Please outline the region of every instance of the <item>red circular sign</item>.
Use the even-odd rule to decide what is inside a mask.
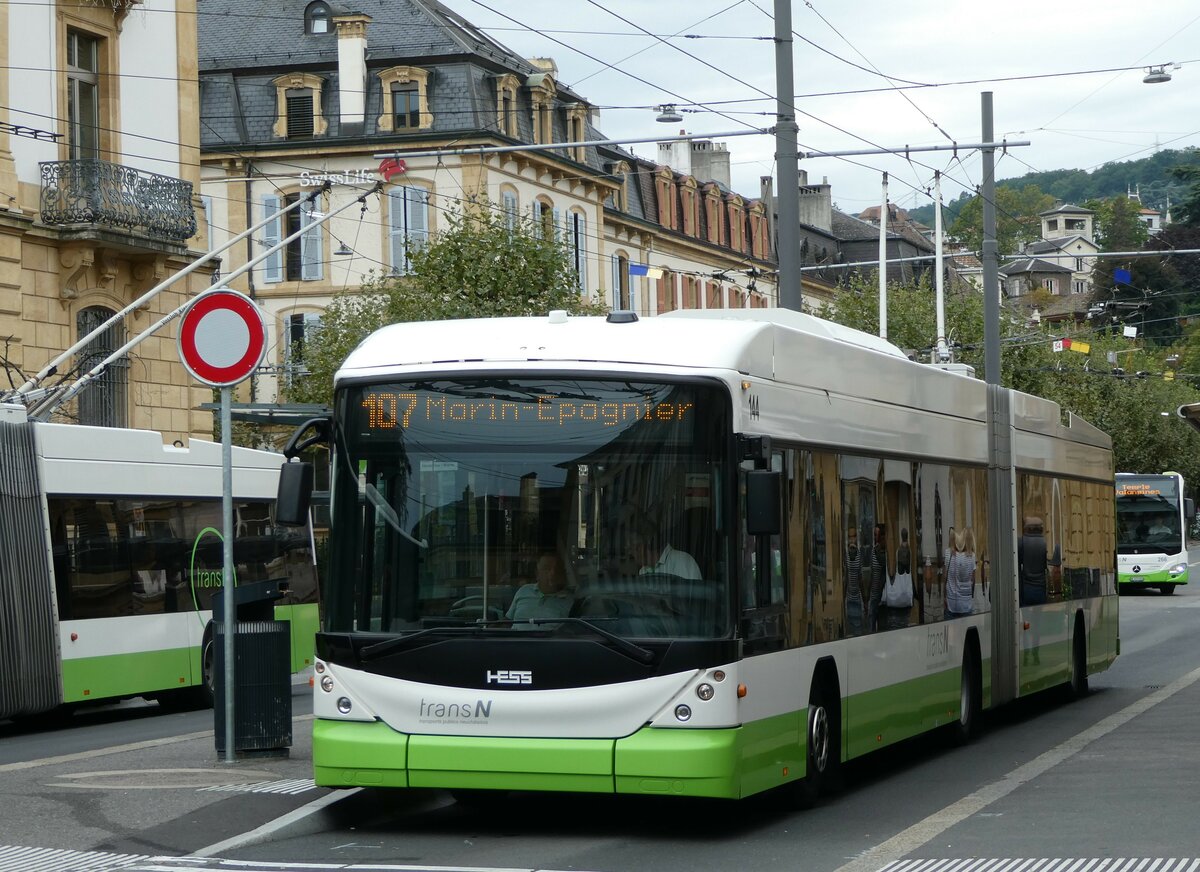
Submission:
[[[224,289],[204,293],[197,297],[184,312],[179,330],[178,341],[181,360],[190,373],[199,380],[216,387],[230,386],[243,380],[251,374],[264,355],[266,346],[266,328],[260,311],[248,297],[235,291]]]

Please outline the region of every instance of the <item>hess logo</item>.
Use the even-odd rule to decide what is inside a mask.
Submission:
[[[532,672],[524,670],[488,670],[486,673],[486,683],[500,685],[532,685]]]

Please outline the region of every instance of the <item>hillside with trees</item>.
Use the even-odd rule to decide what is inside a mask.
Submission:
[[[1172,168],[1180,166],[1200,166],[1200,149],[1188,148],[1183,150],[1165,149],[1145,158],[1106,164],[1090,172],[1077,169],[1065,169],[1029,173],[1016,177],[997,180],[997,190],[1008,189],[1015,193],[1025,191],[1031,186],[1055,200],[1078,204],[1091,200],[1107,199],[1136,189],[1140,194],[1142,203],[1151,208],[1164,208],[1168,202],[1175,205],[1188,195],[1189,183],[1171,174]],[[958,198],[946,202],[943,219],[947,227],[954,221],[960,211],[975,197],[974,193],[964,191]],[[933,206],[929,204],[908,210],[911,218],[932,227],[934,223]]]

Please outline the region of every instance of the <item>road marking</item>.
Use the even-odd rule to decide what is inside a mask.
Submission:
[[[98,872],[125,869],[140,862],[145,862],[148,858],[142,855],[120,854],[103,852],[9,846],[0,846],[0,872]]]
[[[252,830],[200,849],[187,856],[191,858],[207,858],[224,852],[267,841],[275,833],[321,810],[331,804],[360,792],[362,788],[353,788],[348,790],[336,790],[305,805]]]
[[[1127,722],[1200,680],[1200,668],[1196,668],[1164,688],[1153,692],[1006,774],[1001,779],[990,784],[932,814],[838,868],[835,872],[874,872],[884,870],[891,872],[904,855],[922,846],[944,831],[973,815],[1054,767]],[[1037,866],[1048,861],[1038,861],[1033,870],[1016,870],[1006,867],[1011,872],[1048,872]],[[1119,872],[1133,868],[1125,864],[1101,872]],[[912,872],[912,867],[904,867],[903,872]],[[1119,864],[1136,862],[1122,859]],[[1060,870],[1060,866],[1054,865],[1048,869]],[[1054,859],[1053,864],[1068,862]]]
[[[265,794],[279,794],[296,795],[316,789],[315,779],[288,779],[286,780],[267,781],[237,784],[225,784],[200,788],[200,792],[231,792]]]

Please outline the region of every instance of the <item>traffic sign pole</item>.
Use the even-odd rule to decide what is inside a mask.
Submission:
[[[231,763],[236,761],[234,710],[236,614],[233,559],[232,438],[231,391],[233,386],[249,376],[262,359],[266,345],[266,328],[260,311],[251,299],[240,293],[225,288],[201,294],[189,305],[182,316],[178,339],[181,360],[192,375],[202,382],[221,389],[222,495],[223,557],[222,579],[224,636],[223,654],[225,762]]]

